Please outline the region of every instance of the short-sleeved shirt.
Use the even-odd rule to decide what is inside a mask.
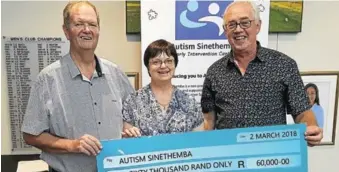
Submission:
[[[308,103],[307,97],[301,77],[295,60],[280,52],[267,48],[261,47],[259,42],[257,42],[257,53],[255,58],[249,64],[244,75],[242,75],[234,59],[232,51],[222,58],[217,61],[209,67],[204,82],[201,100],[202,110],[205,113],[215,111],[216,115],[216,129],[231,128],[235,128],[286,124],[286,114],[290,114],[294,117],[311,108]]]
[[[123,125],[122,118],[122,103],[128,95],[134,91],[126,75],[114,64],[104,59],[95,57],[97,64],[97,69],[94,73],[92,78],[86,79],[82,75],[69,54],[67,54],[59,60],[48,66],[40,72],[35,82],[32,84],[30,96],[21,131],[33,135],[38,135],[44,132],[47,132],[60,138],[73,139],[79,138],[85,134],[91,135],[100,140],[109,139],[120,139]],[[41,158],[49,164],[53,169],[64,172],[92,172],[96,171],[96,160],[94,156],[88,156],[84,154],[60,153],[54,153],[42,152]]]
[[[192,131],[195,128],[202,124],[203,120],[203,116],[200,105],[196,101],[194,98],[189,96],[188,94],[174,86],[174,89],[172,93],[172,98],[168,106],[167,110],[164,111],[157,102],[156,98],[151,89],[150,85],[146,85],[135,93],[129,95],[125,102],[123,104],[123,120],[140,129],[142,135],[146,136],[150,136],[164,134],[176,133]]]
[[[323,108],[319,105],[318,104],[314,104],[311,109],[312,109],[313,112],[315,116],[317,123],[320,128],[324,128],[324,112]]]

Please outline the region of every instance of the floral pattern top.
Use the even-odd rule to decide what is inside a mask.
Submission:
[[[185,132],[191,131],[198,126],[203,123],[203,116],[200,105],[196,101],[196,100],[183,91],[174,86],[171,100],[166,111],[163,110],[158,103],[151,89],[150,85],[147,85],[136,92],[129,95],[123,104],[123,108],[122,112],[124,121],[140,129],[141,135],[145,136],[149,136],[174,133]]]

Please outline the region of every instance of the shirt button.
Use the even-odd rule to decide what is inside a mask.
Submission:
[[[91,86],[94,84],[90,83]]]
[[[101,122],[98,122],[98,124],[101,124]]]
[[[97,105],[96,101],[95,103],[94,101],[94,105]]]

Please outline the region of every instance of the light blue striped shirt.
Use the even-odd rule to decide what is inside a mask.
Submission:
[[[90,80],[83,79],[83,77],[69,54],[50,65],[41,71],[36,80],[32,85],[30,96],[22,127],[22,131],[33,135],[38,135],[43,132],[47,132],[58,137],[72,139],[76,139],[86,134],[90,134],[100,140],[109,139],[120,139],[123,125],[122,118],[122,102],[129,94],[134,92],[134,90],[125,74],[114,64],[102,58],[97,58],[102,72],[101,78],[96,71]],[[94,156],[88,156],[84,154],[67,154],[42,152],[41,157],[46,162],[53,168],[59,171],[66,172],[92,172],[96,171],[96,160]]]

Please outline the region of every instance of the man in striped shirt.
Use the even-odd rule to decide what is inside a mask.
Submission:
[[[50,167],[50,171],[75,172],[92,172],[96,171],[96,161],[95,156],[99,153],[102,148],[99,140],[108,139],[117,139],[121,138],[122,126],[122,102],[128,95],[134,91],[125,74],[114,64],[104,59],[97,57],[94,52],[98,42],[100,26],[98,13],[94,5],[88,2],[70,2],[64,9],[64,20],[63,29],[66,36],[70,43],[70,52],[58,61],[53,63],[41,71],[32,86],[29,100],[22,128],[24,138],[27,143],[42,150],[41,159],[47,162]]]

